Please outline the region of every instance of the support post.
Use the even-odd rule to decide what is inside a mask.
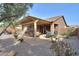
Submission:
[[[60,26],[58,24],[58,36],[60,33]]]
[[[52,23],[50,27],[51,34],[54,34],[54,24]]]
[[[36,35],[37,31],[37,24],[38,20],[37,19],[34,23],[34,37],[36,37],[37,33]]]

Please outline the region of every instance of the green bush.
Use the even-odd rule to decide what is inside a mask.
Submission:
[[[47,32],[46,34],[46,38],[52,37],[51,36],[51,32]]]
[[[66,38],[69,38],[70,36],[74,36],[75,34],[76,29],[72,28],[69,28],[67,32],[61,35],[66,36]]]
[[[46,33],[46,37],[48,38],[53,37],[55,38],[57,34],[49,32],[48,30]]]

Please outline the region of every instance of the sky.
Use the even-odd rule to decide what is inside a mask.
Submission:
[[[50,17],[59,16],[64,16],[65,20],[68,25],[79,25],[79,4],[75,3],[76,4],[62,3],[35,3],[34,2],[33,7],[29,12],[30,17],[31,16],[40,17],[38,18],[45,19]]]

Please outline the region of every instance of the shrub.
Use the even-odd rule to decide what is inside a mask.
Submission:
[[[69,38],[70,36],[74,36],[75,34],[76,29],[74,28],[69,28],[67,32],[61,35],[66,36],[66,38]]]
[[[71,47],[69,43],[64,43],[63,41],[59,41],[57,42],[53,42],[51,46],[52,51],[56,53],[54,54],[57,56],[71,56],[76,55],[76,53]]]
[[[46,32],[46,36],[47,38],[54,37],[55,38],[57,34],[52,33],[48,31]]]
[[[47,32],[46,34],[46,38],[52,37],[51,36],[51,32]]]

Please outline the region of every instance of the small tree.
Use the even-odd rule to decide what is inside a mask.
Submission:
[[[0,4],[0,23],[2,21],[4,24],[6,24],[7,26],[5,26],[7,28],[12,25],[13,28],[13,27],[16,33],[16,28],[15,28],[16,26],[15,26],[16,20],[19,20],[19,18],[24,17],[27,13],[28,12],[29,8],[32,8],[33,4],[30,3],[2,3]],[[8,26],[8,25],[10,25]],[[10,23],[10,24],[9,23]],[[7,26],[8,26],[8,27]]]

